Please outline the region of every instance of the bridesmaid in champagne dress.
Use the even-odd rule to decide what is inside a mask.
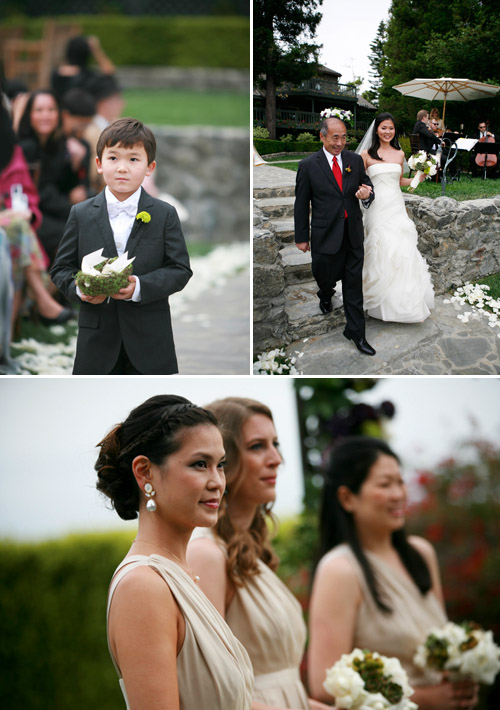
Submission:
[[[188,560],[191,567],[200,577],[200,585],[248,651],[254,669],[254,689],[252,710],[284,709],[303,710],[319,710],[327,707],[322,703],[310,701],[300,678],[299,668],[304,652],[306,630],[300,605],[275,573],[278,561],[269,541],[266,520],[274,500],[277,471],[282,460],[271,413],[267,406],[250,399],[231,397],[213,403],[207,407],[217,417],[222,429],[227,460],[226,469],[227,491],[218,522],[213,531],[196,531],[188,547]]]
[[[108,601],[108,643],[127,709],[154,708],[158,710],[198,710],[202,708],[249,710],[252,696],[252,667],[246,651],[198,585],[198,579],[186,563],[186,546],[194,528],[215,524],[225,484],[223,465],[224,453],[222,440],[214,415],[179,396],[161,395],[149,399],[134,410],[100,442],[100,453],[95,467],[98,473],[97,488],[110,498],[118,514],[124,519],[139,518],[138,533],[129,552],[117,569],[111,582]]]
[[[397,457],[384,441],[367,437],[350,437],[340,442],[334,450],[326,473],[320,522],[321,550],[322,557],[316,569],[310,606],[309,682],[313,697],[327,701],[329,697],[322,685],[327,670],[345,653],[349,653],[355,648],[366,648],[386,656],[398,658],[408,675],[415,692],[411,699],[423,710],[453,710],[457,708],[471,709],[477,704],[477,687],[471,683],[450,683],[439,673],[424,673],[413,664],[413,656],[431,628],[443,626],[447,621],[436,554],[430,544],[422,538],[413,536],[407,538],[404,531],[406,492]]]

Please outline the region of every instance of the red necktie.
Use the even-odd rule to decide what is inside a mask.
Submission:
[[[339,166],[336,156],[333,156],[332,168],[334,177],[342,193],[342,173]],[[347,218],[347,212],[345,209],[344,218]]]
[[[342,175],[336,156],[333,156],[333,160],[332,167],[334,176],[341,191],[342,191]]]

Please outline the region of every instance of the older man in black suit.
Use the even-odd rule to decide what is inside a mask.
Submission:
[[[323,144],[322,149],[300,162],[297,174],[294,212],[296,245],[303,252],[311,250],[313,275],[317,283],[320,311],[325,314],[332,310],[331,300],[336,282],[341,280],[346,324],[344,336],[353,341],[360,352],[374,356],[375,350],[366,342],[362,287],[362,272],[364,256],[364,232],[359,200],[367,207],[374,198],[372,183],[366,174],[361,156],[345,150],[346,136],[346,125],[338,118],[326,118],[320,127],[320,138]],[[309,210],[311,206],[312,210],[311,222],[309,226]]]

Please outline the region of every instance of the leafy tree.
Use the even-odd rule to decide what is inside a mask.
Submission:
[[[404,96],[391,87],[420,76],[454,76],[495,83],[500,79],[500,20],[497,3],[492,0],[400,0],[393,0],[387,25],[387,34],[383,48],[385,55],[379,98],[379,107],[393,113],[400,129],[410,131],[419,108],[435,106],[442,112],[442,102],[428,102]],[[456,126],[463,123],[469,132],[476,126],[478,118],[487,115],[496,126],[500,118],[500,98],[474,102],[449,102],[446,109],[449,125]]]
[[[317,10],[324,0],[254,0],[253,32],[254,42],[254,53],[253,62],[255,83],[265,89],[266,101],[266,125],[273,140],[276,136],[276,91],[282,81],[290,81],[296,83],[312,77],[316,72],[318,65],[318,56],[321,46],[306,41],[309,37],[312,41],[322,16]]]

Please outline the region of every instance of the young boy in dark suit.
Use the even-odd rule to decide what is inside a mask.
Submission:
[[[73,206],[50,273],[55,284],[71,302],[80,302],[78,339],[73,374],[95,375],[174,374],[178,372],[169,311],[168,296],[182,290],[192,275],[187,251],[178,216],[174,207],[150,196],[141,186],[144,178],[152,173],[155,167],[156,142],[152,132],[137,119],[121,118],[102,131],[97,146],[97,167],[107,187],[94,198]],[[129,285],[111,296],[85,296],[77,286],[75,277],[84,256],[103,247],[103,258],[115,257],[126,251],[133,260],[133,275],[129,277]]]

